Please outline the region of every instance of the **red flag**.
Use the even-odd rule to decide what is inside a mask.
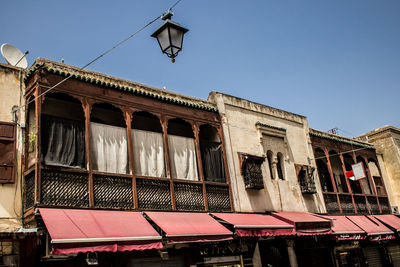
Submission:
[[[346,174],[346,178],[349,178],[354,177],[354,173],[352,169],[351,171],[346,171],[345,176]]]

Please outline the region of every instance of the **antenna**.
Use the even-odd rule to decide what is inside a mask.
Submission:
[[[19,49],[14,46],[6,43],[1,46],[1,54],[10,65],[22,68],[27,68],[27,61],[25,56],[30,52],[28,50],[24,53],[22,53]]]
[[[338,127],[335,127],[327,131],[328,132],[332,134],[334,134],[338,135],[338,131],[339,131]]]

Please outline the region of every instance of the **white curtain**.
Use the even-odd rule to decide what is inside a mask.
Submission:
[[[163,137],[162,133],[133,129],[132,130],[133,149],[134,159],[134,163],[135,171],[136,175],[142,176],[165,177],[165,165],[164,152]]]
[[[91,129],[91,146],[92,164],[93,170],[102,171],[100,172],[119,173],[125,174],[129,173],[128,160],[127,139],[126,128],[119,127],[102,124],[91,122],[90,131]]]
[[[172,135],[168,135],[168,146],[171,165],[171,175],[173,178],[191,180],[199,180],[198,176],[196,155],[195,144],[195,139],[191,138],[184,137]]]

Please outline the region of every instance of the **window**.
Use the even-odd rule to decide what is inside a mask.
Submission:
[[[222,150],[222,144],[217,129],[209,125],[202,125],[200,128],[199,137],[201,154],[204,177],[205,181],[223,182],[224,184],[226,178],[225,177],[224,160]]]
[[[41,122],[41,154],[42,160],[45,165],[78,168],[86,168],[84,115],[80,101],[70,96],[59,93],[54,93],[47,96],[46,97],[42,107]],[[29,118],[29,123],[32,121]]]
[[[314,180],[314,174],[315,168],[305,165],[301,165],[295,164],[296,173],[297,175],[300,186],[302,193],[307,194],[312,194],[316,193],[316,188]]]
[[[370,185],[368,169],[368,165],[366,164],[364,159],[360,156],[356,157],[357,163],[362,162],[365,171],[366,177],[366,178],[360,180],[361,183],[365,194],[370,195],[372,194],[371,185]]]
[[[344,172],[343,171],[342,163],[339,155],[340,154],[333,150],[332,149],[329,153],[329,158],[333,175],[336,185],[337,189],[339,193],[347,193],[348,189]],[[347,159],[348,160],[351,168],[351,164],[353,164],[353,162],[352,158],[347,158],[345,154],[344,156],[345,164]],[[352,187],[352,189],[357,189],[359,186],[357,180]]]
[[[272,179],[278,178],[284,181],[285,177],[285,164],[284,155],[287,155],[288,147],[286,136],[286,129],[258,122],[257,121],[256,126],[259,132],[260,138],[267,156],[268,162],[269,171]]]
[[[319,148],[315,148],[315,155],[318,173],[318,174],[323,192],[334,192],[334,191],[327,164],[327,159],[323,150]]]
[[[275,179],[275,175],[273,165],[274,164],[273,161],[273,152],[270,150],[268,150],[267,153],[267,157],[269,170],[271,179]]]
[[[277,168],[278,178],[282,180],[284,180],[284,169],[285,171],[284,165],[284,161],[282,153],[278,153],[277,156]]]
[[[171,177],[173,178],[187,180],[199,180],[197,165],[196,149],[194,136],[193,131],[191,125],[187,122],[181,119],[171,119],[168,123],[168,147],[171,166]]]
[[[158,117],[147,112],[134,112],[132,119],[132,132],[133,154],[135,173],[139,176],[162,177],[166,177],[166,171],[163,135],[162,128]]]
[[[246,154],[240,154],[241,162],[241,173],[244,179],[245,187],[247,189],[263,189],[264,187],[263,181],[262,170],[261,166],[265,159],[264,157],[260,157]]]
[[[368,167],[375,183],[377,194],[377,195],[382,196],[386,196],[386,193],[383,181],[381,177],[380,172],[376,163],[373,159],[368,159]]]
[[[16,129],[15,124],[11,123],[4,122],[0,122],[0,152],[1,150],[0,157],[0,183],[13,183],[14,181],[16,166]]]
[[[90,127],[92,166],[93,170],[101,172],[116,173],[125,174],[129,173],[128,147],[127,142],[127,133],[125,125],[125,121],[121,110],[109,104],[102,103],[100,104],[94,104],[92,108],[90,121],[91,119]]]

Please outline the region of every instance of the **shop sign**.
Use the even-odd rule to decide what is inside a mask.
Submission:
[[[240,257],[238,256],[225,256],[221,257],[205,257],[204,259],[204,263],[207,264],[214,264],[223,263],[232,262],[236,262],[240,261]]]

